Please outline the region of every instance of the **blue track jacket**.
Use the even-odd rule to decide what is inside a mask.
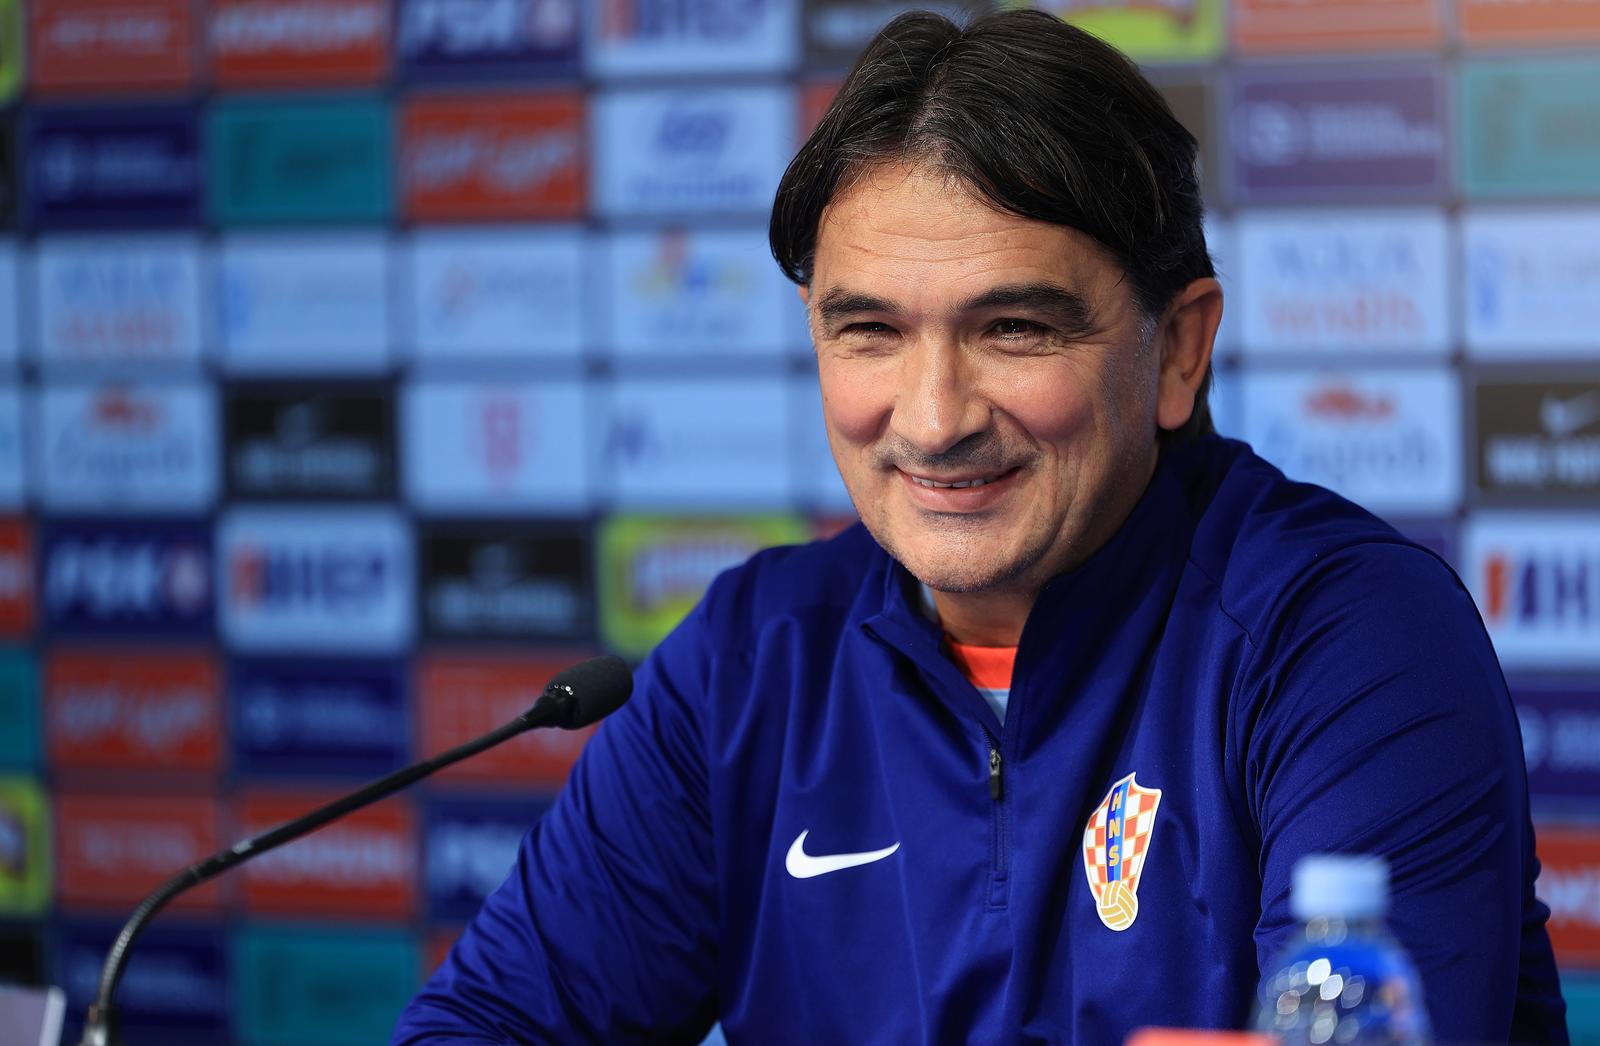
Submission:
[[[1540,901],[1518,728],[1497,661],[1467,592],[1441,560],[1330,491],[1289,481],[1239,443],[1211,438],[1165,450],[1151,484],[1119,533],[1084,565],[1046,585],[1022,633],[1004,725],[941,650],[940,630],[919,611],[917,583],[858,526],[827,542],[763,552],[717,580],[701,604],[638,670],[634,696],[592,739],[558,801],[526,838],[514,868],[401,1019],[394,1043],[698,1041],[718,1019],[731,1043],[1119,1043],[1136,1026],[1240,1027],[1248,1021],[1256,981],[1296,928],[1288,908],[1291,866],[1306,852],[1382,853],[1392,866],[1392,929],[1417,962],[1440,1041],[1565,1041],[1562,1005]]]

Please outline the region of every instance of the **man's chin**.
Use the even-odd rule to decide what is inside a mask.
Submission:
[[[1028,565],[1010,549],[967,547],[963,548],[919,549],[908,550],[905,555],[897,554],[891,547],[890,552],[920,582],[935,591],[954,594],[974,594],[1003,588],[1020,576]]]

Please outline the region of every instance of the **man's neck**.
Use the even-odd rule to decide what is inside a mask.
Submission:
[[[954,593],[933,591],[932,596],[942,630],[956,642],[965,645],[987,647],[1013,647],[1018,645],[1025,623],[1038,594],[1036,590],[988,591],[976,593]]]

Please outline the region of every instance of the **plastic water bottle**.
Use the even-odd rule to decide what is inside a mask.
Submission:
[[[1388,868],[1381,858],[1313,854],[1302,859],[1294,869],[1291,908],[1301,927],[1275,967],[1260,982],[1255,1030],[1273,1035],[1287,1046],[1310,1044],[1372,1044],[1426,1046],[1432,1036],[1415,968],[1399,944],[1387,933],[1383,921],[1388,905]]]

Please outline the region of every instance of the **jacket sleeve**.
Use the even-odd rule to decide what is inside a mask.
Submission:
[[[715,1021],[715,895],[705,761],[699,720],[709,671],[702,610],[697,610],[641,665],[630,700],[603,723],[583,753],[555,804],[526,837],[508,879],[490,896],[450,953],[400,1018],[391,1044],[700,1041]]]
[[[1259,965],[1267,969],[1296,928],[1289,905],[1292,867],[1302,855],[1317,852],[1372,853],[1386,857],[1391,872],[1390,928],[1417,964],[1436,1037],[1441,1041],[1508,1041],[1513,1031],[1546,1042],[1566,1041],[1562,1009],[1544,923],[1549,912],[1532,897],[1536,866],[1519,729],[1501,672],[1470,597],[1450,572],[1425,552],[1404,545],[1371,545],[1326,556],[1276,612],[1261,639],[1245,705],[1246,788],[1261,841],[1261,918],[1255,935]]]

